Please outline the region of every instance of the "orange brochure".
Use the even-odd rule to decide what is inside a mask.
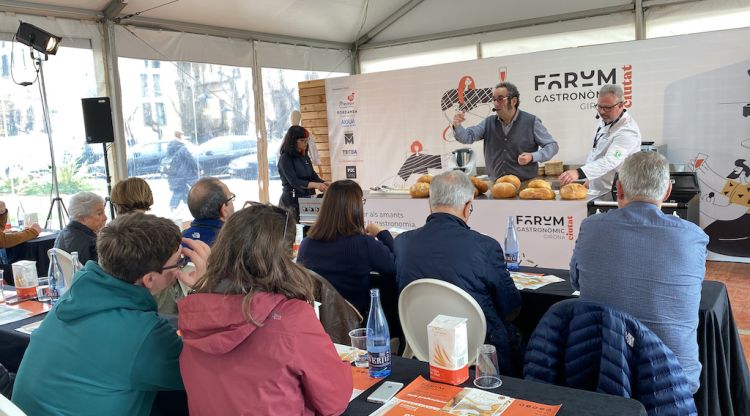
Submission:
[[[401,400],[412,403],[416,405],[429,407],[435,409],[441,409],[455,397],[464,388],[445,384],[432,382],[425,379],[421,376],[419,376],[400,392],[395,397]]]

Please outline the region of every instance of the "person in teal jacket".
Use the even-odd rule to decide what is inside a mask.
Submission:
[[[171,220],[139,213],[119,217],[101,231],[97,243],[99,263],[89,262],[76,276],[70,287],[32,335],[17,375],[12,401],[29,415],[89,415],[128,416],[149,415],[157,391],[184,389],[178,365],[182,342],[173,326],[157,314],[157,306],[153,296],[179,279],[191,286],[203,274],[210,249],[202,242],[181,238],[179,230]],[[181,272],[189,259],[196,265],[195,271],[189,274]],[[180,247],[182,241],[188,247]]]

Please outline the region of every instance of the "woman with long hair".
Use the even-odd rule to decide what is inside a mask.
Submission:
[[[311,305],[313,285],[309,273],[291,260],[296,223],[286,210],[268,205],[253,205],[232,215],[223,226],[213,247],[205,275],[194,287],[198,293],[187,296],[178,303],[179,311],[178,325],[183,337],[183,349],[180,358],[180,366],[188,398],[189,410],[191,415],[258,414],[334,415],[346,410],[352,389],[351,366],[341,361],[329,337],[324,331]]]
[[[297,261],[327,279],[363,316],[367,316],[370,298],[369,291],[369,276],[372,271],[391,276],[395,274],[395,261],[393,253],[393,239],[390,232],[373,223],[364,224],[363,192],[359,185],[351,180],[342,180],[331,183],[325,195],[315,223],[311,228],[299,248]]]
[[[310,137],[309,132],[301,126],[290,126],[281,144],[278,166],[282,184],[282,193],[279,203],[281,207],[293,210],[296,220],[299,221],[299,197],[307,197],[315,195],[316,189],[325,192],[329,184],[320,178],[313,168],[312,162],[309,156],[308,142]]]

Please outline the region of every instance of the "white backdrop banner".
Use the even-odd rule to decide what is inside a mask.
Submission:
[[[568,164],[583,163],[591,147],[595,129],[595,108],[599,86],[617,82],[625,87],[627,108],[639,125],[644,141],[655,141],[672,164],[684,164],[688,170],[697,170],[701,185],[701,224],[711,237],[711,249],[714,253],[750,259],[750,189],[748,183],[750,172],[750,28],[732,30],[567,49],[330,79],[326,83],[332,175],[333,179],[354,178],[365,188],[382,185],[399,188],[408,187],[422,172],[445,169],[451,151],[466,146],[456,142],[448,125],[458,109],[466,110],[466,126],[474,125],[491,114],[491,90],[501,79],[514,83],[520,90],[520,107],[539,117],[561,147],[556,159]],[[483,165],[482,142],[472,144],[479,166]]]

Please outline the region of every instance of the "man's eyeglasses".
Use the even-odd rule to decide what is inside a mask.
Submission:
[[[512,97],[504,96],[496,96],[492,98],[493,103],[494,102],[501,102],[506,100],[507,99],[511,98]]]
[[[610,106],[596,105],[597,110],[605,111],[609,111],[623,104],[622,102],[619,102],[615,104]]]
[[[175,264],[161,268],[159,272],[162,273],[166,270],[172,269],[176,268],[181,270],[185,268],[188,264],[190,260],[188,257],[183,254],[180,254],[180,256]]]
[[[233,192],[230,197],[225,201],[223,205],[225,205],[235,200],[236,196]]]
[[[472,214],[474,209],[473,206],[473,200],[471,200],[466,203],[468,206],[469,204],[469,214]]]

